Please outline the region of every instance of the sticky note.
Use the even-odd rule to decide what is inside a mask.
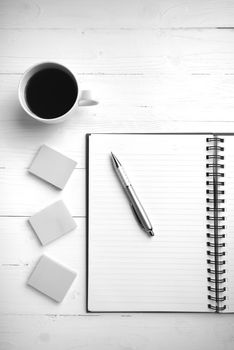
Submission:
[[[69,212],[63,201],[59,200],[35,214],[29,218],[29,222],[39,239],[42,245],[45,245],[57,239],[67,233],[76,228],[76,223]]]
[[[29,278],[27,282],[28,285],[58,302],[61,302],[65,296],[76,276],[76,272],[64,266],[45,255],[43,255],[39,260]]]
[[[29,172],[59,188],[62,189],[64,188],[69,178],[77,163],[73,160],[60,153],[45,145],[43,145],[39,150],[32,163],[29,169]]]

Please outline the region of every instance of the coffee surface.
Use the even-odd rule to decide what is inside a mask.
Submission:
[[[78,92],[76,81],[74,79],[70,74],[60,69],[54,68],[46,68],[34,74],[29,80],[27,84],[25,93],[26,95],[26,101],[30,110],[40,118],[48,119],[52,119],[61,116],[70,110],[70,109],[74,104],[76,100]]]

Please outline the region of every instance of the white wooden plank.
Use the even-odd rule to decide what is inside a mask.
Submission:
[[[137,120],[145,118],[157,118],[160,120],[167,120],[214,121],[218,120],[229,121],[233,121],[233,100],[234,74],[192,74],[179,71],[177,72],[170,72],[157,76],[139,76],[135,75],[131,76],[118,75],[114,76],[78,76],[78,81],[82,89],[91,89],[94,98],[101,102],[97,106],[77,108],[74,117],[81,126],[85,123],[87,127],[100,123],[108,118],[108,124],[115,120],[119,120],[123,121],[134,116]],[[19,133],[22,119],[29,122],[29,128],[32,124],[24,112],[18,102],[17,91],[19,76],[15,75],[3,75],[0,81],[0,120],[16,120],[15,127]],[[54,128],[48,125],[46,129],[41,125],[33,123],[38,127],[37,133],[41,130],[51,130]],[[55,129],[65,128],[56,125]],[[71,127],[68,122],[67,129]]]
[[[8,195],[11,191],[11,187],[15,182],[14,189],[19,195],[18,189],[21,188],[20,193],[22,196],[27,188],[34,189],[30,186],[35,186],[34,192],[37,186],[44,186],[43,192],[39,194],[39,198],[47,198],[46,190],[50,185],[45,186],[39,180],[30,178],[27,174],[27,169],[37,151],[42,144],[46,144],[71,157],[78,162],[77,168],[86,168],[85,135],[90,132],[108,132],[113,133],[120,132],[140,132],[144,133],[151,132],[159,133],[164,132],[204,132],[208,133],[213,132],[234,132],[234,121],[222,121],[225,117],[225,110],[221,111],[219,115],[220,120],[207,121],[202,119],[202,115],[196,114],[201,119],[192,122],[188,111],[188,118],[176,121],[160,117],[156,114],[152,116],[152,112],[144,112],[147,108],[140,114],[133,111],[127,115],[122,113],[122,118],[113,120],[109,121],[111,115],[118,112],[114,111],[103,117],[102,121],[95,121],[95,116],[84,116],[83,122],[79,121],[69,121],[69,127],[63,123],[57,127],[56,126],[40,128],[37,124],[22,121],[19,128],[15,125],[16,121],[10,122],[6,121],[2,122],[1,142],[0,179],[4,182]],[[68,198],[72,191],[69,182],[66,187]],[[75,184],[75,188],[80,189],[79,180]],[[138,119],[136,122],[136,114],[138,114]],[[13,203],[9,204],[8,210]],[[10,198],[13,199],[13,192]],[[74,182],[76,177],[74,174]],[[52,199],[52,195],[48,198]]]
[[[85,233],[85,219],[75,219],[77,223],[77,228],[48,246],[42,247],[28,223],[27,218],[0,218],[0,278],[1,282],[0,297],[0,309],[1,313],[8,314],[16,313],[21,314],[56,314],[60,313],[65,314],[77,314],[85,312],[85,256],[86,252]],[[46,254],[76,271],[78,275],[62,303],[57,303],[26,285],[26,282],[37,261],[42,254]]]
[[[48,60],[55,60],[68,65],[78,74],[145,74],[156,77],[170,73],[182,74],[187,73],[197,74],[226,73],[233,73],[234,35],[234,30],[211,29],[169,30],[105,30],[101,31],[89,30],[85,31],[75,30],[60,31],[52,30],[29,30],[0,30],[0,73],[21,73],[29,66],[37,62]]]
[[[187,108],[187,115],[185,115],[179,120],[173,119],[173,114],[165,116],[163,113],[152,112],[151,108],[131,109],[126,111],[122,108],[118,110],[110,109],[105,112],[97,114],[83,113],[79,115],[79,118],[71,120],[64,124],[59,124],[55,126],[41,125],[34,122],[31,123],[25,119],[19,122],[15,121],[2,121],[0,133],[0,147],[1,151],[0,164],[0,178],[3,183],[9,196],[13,188],[16,192],[12,192],[10,197],[13,202],[9,202],[8,211],[14,202],[14,193],[16,193],[23,196],[25,191],[33,190],[37,196],[37,186],[39,186],[38,191],[43,187],[42,191],[39,195],[40,201],[47,198],[47,189],[50,185],[45,186],[42,182],[27,175],[27,169],[37,151],[42,144],[46,144],[69,156],[78,162],[77,168],[86,168],[85,137],[86,133],[105,132],[115,133],[128,132],[143,133],[152,132],[156,133],[165,132],[234,132],[234,122],[231,118],[227,118],[225,114],[233,111],[232,105],[222,110],[213,106],[214,112],[213,119],[209,121],[200,109],[199,104],[192,110],[188,103]],[[69,182],[66,187],[67,197],[72,193]],[[74,188],[80,189],[78,178]],[[197,117],[197,121],[190,119],[192,114]],[[15,208],[21,202],[15,201]],[[75,211],[76,206],[71,203]],[[49,198],[53,198],[52,192]],[[30,206],[29,201],[27,206]]]
[[[82,27],[97,28],[111,28],[120,27],[125,28],[140,27],[190,27],[233,26],[234,7],[232,1],[224,0],[198,0],[194,1],[168,0],[146,0],[132,1],[120,0],[117,2],[114,0],[96,2],[93,0],[62,0],[58,1],[54,0],[21,1],[15,0],[13,1],[1,1],[1,15],[0,17],[1,27],[33,28],[38,27],[47,27],[59,29],[64,28],[78,28]]]
[[[1,333],[0,348],[6,350],[48,350],[54,349],[59,350],[95,349],[110,350],[124,350],[128,349],[141,350],[149,350],[158,349],[169,350],[173,349],[208,350],[232,350],[234,345],[233,336],[233,319],[231,315],[220,317],[213,315],[195,315],[191,316],[184,314],[161,314],[144,315],[140,314],[133,314],[123,317],[120,315],[77,316],[17,316],[9,315],[0,317],[0,325]]]
[[[60,190],[31,174],[25,169],[8,169],[4,168],[0,170],[1,195],[0,200],[0,215],[19,216],[30,216],[43,208],[59,199],[63,199],[67,206],[73,216],[85,216],[85,169],[75,169],[70,178],[63,191]]]

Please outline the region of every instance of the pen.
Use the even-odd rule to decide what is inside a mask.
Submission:
[[[147,215],[134,189],[123,167],[116,156],[111,152],[112,163],[115,171],[126,194],[132,207],[138,221],[143,230],[152,236],[154,236],[153,228]]]

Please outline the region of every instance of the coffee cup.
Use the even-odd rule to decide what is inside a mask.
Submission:
[[[87,106],[96,105],[97,101],[92,100],[91,97],[90,91],[86,90],[80,90],[75,75],[65,66],[61,64],[53,62],[43,62],[30,67],[23,75],[20,81],[18,89],[18,95],[21,106],[29,116],[43,123],[52,124],[64,121],[70,117],[73,110],[79,106]]]

